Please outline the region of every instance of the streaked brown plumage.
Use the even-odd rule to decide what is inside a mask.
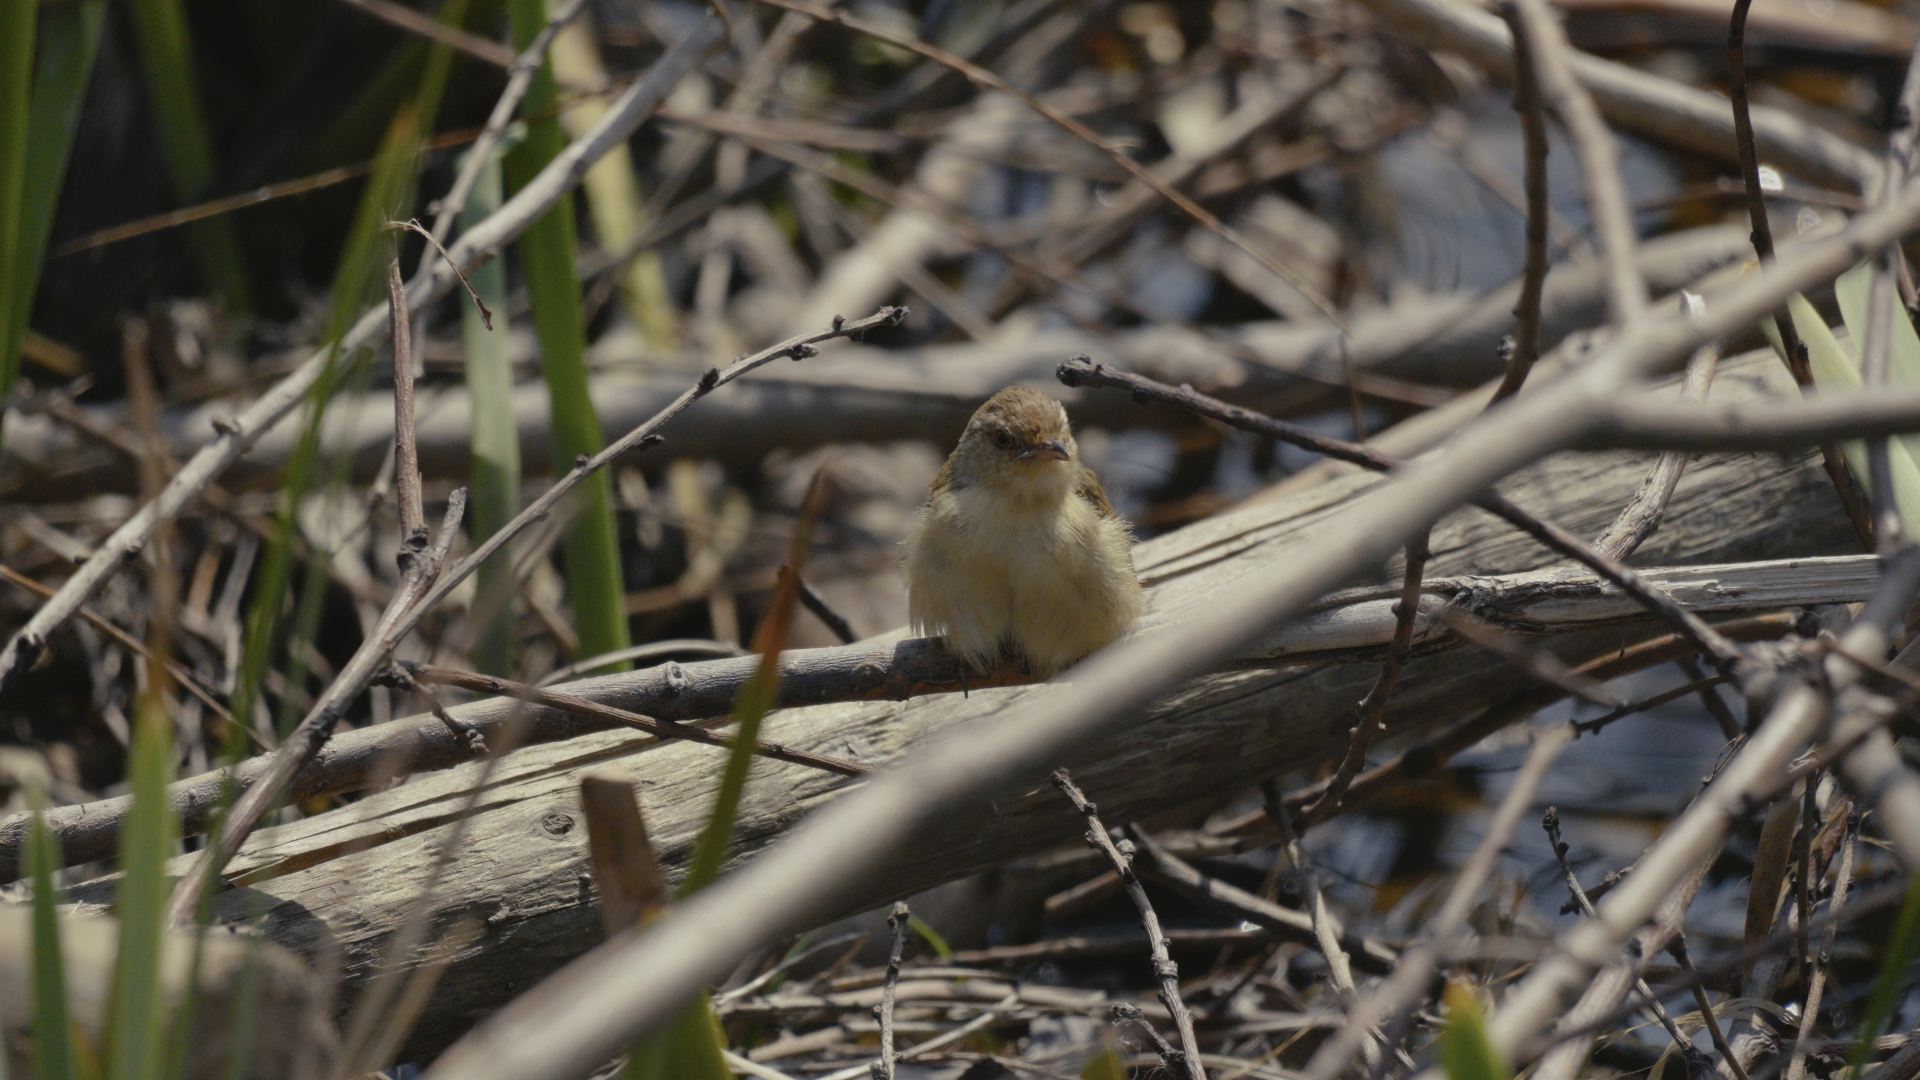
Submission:
[[[977,670],[989,670],[1005,659],[1016,659],[1038,674],[1051,675],[1117,639],[1142,611],[1141,590],[1132,564],[1130,530],[1114,513],[1095,474],[1080,462],[1065,412],[1056,400],[1032,388],[1012,387],[998,393],[977,411],[937,478],[905,544],[910,620],[919,633],[944,636],[951,651]]]

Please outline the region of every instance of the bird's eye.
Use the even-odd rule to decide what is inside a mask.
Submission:
[[[1011,435],[1003,429],[995,429],[991,431],[990,437],[995,446],[1003,450],[1009,449],[1012,444]]]

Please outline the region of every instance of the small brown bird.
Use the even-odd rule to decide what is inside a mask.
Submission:
[[[1065,411],[1058,401],[1036,390],[1012,386],[996,394],[977,411],[936,479],[905,543],[910,619],[917,633],[944,636],[950,651],[978,671],[990,671],[1004,659],[1020,660],[1034,674],[1051,675],[1117,639],[1142,611],[1142,592],[1132,563],[1130,529],[1113,511],[1095,474],[1079,461]]]

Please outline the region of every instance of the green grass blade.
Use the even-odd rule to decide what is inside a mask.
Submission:
[[[29,876],[32,882],[34,1035],[34,1075],[40,1080],[76,1080],[76,1063],[72,1041],[74,1030],[69,1015],[60,927],[55,907],[60,902],[51,877],[60,860],[44,818],[44,795],[37,790],[32,793],[32,817],[30,821],[27,854]]]
[[[123,877],[115,897],[120,931],[108,1036],[108,1075],[118,1080],[153,1080],[164,1075],[167,1064],[165,1015],[160,980],[164,909],[171,884],[164,871],[179,830],[166,790],[173,756],[172,724],[158,693],[151,690],[139,702],[130,766],[134,805],[122,828],[120,862]]]
[[[1873,987],[1849,1062],[1849,1077],[1859,1077],[1875,1041],[1885,1029],[1906,983],[1912,976],[1916,950],[1920,945],[1920,873],[1911,879],[1888,942],[1886,955]]]
[[[1824,392],[1858,392],[1864,387],[1856,356],[1838,341],[1831,329],[1806,299],[1797,294],[1790,299],[1789,310],[1806,349],[1816,390]],[[1920,523],[1920,466],[1907,440],[1893,439],[1889,441],[1889,462],[1895,490],[1895,502],[1904,529],[1910,536]],[[1850,470],[1864,488],[1871,487],[1864,443],[1855,439],[1837,445]],[[1760,326],[1777,353],[1785,357],[1777,328],[1769,317]],[[1894,319],[1898,339],[1897,327],[1904,319]]]
[[[207,196],[216,171],[211,139],[207,130],[194,68],[190,38],[182,0],[130,0],[129,6],[162,145],[176,197],[185,205]],[[224,215],[192,224],[190,236],[197,260],[212,289],[230,315],[244,314],[250,307],[249,279],[233,219]]]
[[[473,305],[462,305],[462,331],[466,382],[470,403],[471,444],[473,457],[470,500],[473,540],[478,543],[504,527],[519,510],[521,482],[518,429],[513,407],[513,374],[509,349],[505,274],[502,261],[494,258],[468,275],[482,302],[494,312],[494,328],[489,332]],[[480,672],[506,677],[512,674],[515,619],[511,544],[479,567],[476,596],[500,599],[500,606],[477,632],[473,663]],[[467,227],[497,210],[503,199],[502,168],[496,159],[486,164],[461,216]]]
[[[18,223],[10,262],[14,275],[7,288],[13,308],[0,319],[0,395],[9,391],[16,376],[20,345],[27,329],[38,276],[94,60],[105,11],[104,0],[49,6],[42,19],[40,55],[27,119],[24,170],[21,177]]]
[[[1896,301],[1891,312],[1887,375],[1888,384],[1895,386],[1920,385],[1920,335],[1902,306]],[[1865,340],[1872,273],[1872,264],[1863,262],[1836,280],[1834,288],[1843,319],[1857,354]],[[1906,447],[1909,455],[1920,461],[1920,435],[1906,435],[1894,439]]]
[[[621,1080],[732,1080],[734,1075],[728,1067],[722,1054],[726,1038],[706,996],[703,992],[689,1007],[678,1015],[669,1027],[642,1042],[631,1054]]]
[[[15,293],[22,288],[18,254],[29,121],[37,0],[0,0],[0,275],[5,275],[4,288],[0,288],[0,363],[0,394],[9,389],[17,362],[18,342],[24,337],[25,325],[16,325]]]
[[[606,252],[619,252],[644,233],[650,222],[628,145],[615,145],[583,178],[581,185],[598,245]],[[658,251],[648,250],[634,256],[618,274],[618,295],[624,308],[648,346],[667,354],[679,347],[677,318]],[[562,29],[551,45],[550,56],[557,74],[576,85],[603,85],[607,77],[588,19],[583,16]],[[608,110],[607,98],[584,98],[563,111],[560,122],[572,138],[582,137]]]
[[[576,238],[571,193],[527,229],[518,242],[552,410],[552,445],[556,471],[570,471],[578,457],[599,452],[604,442],[589,391],[581,290],[575,271]],[[631,643],[624,607],[624,582],[614,524],[609,476],[603,471],[589,478],[577,491],[584,504],[567,529],[563,546],[569,596],[582,655],[592,656],[624,649]],[[506,179],[513,190],[523,186],[564,148],[567,140],[553,111],[558,97],[550,66],[543,64],[521,106],[522,115],[529,118],[527,139],[506,158]],[[547,23],[544,0],[508,0],[514,47],[525,49]],[[595,669],[601,673],[626,669],[624,662]]]
[[[1473,990],[1464,984],[1454,981],[1446,990],[1447,1019],[1440,1038],[1440,1059],[1449,1080],[1510,1080],[1512,1073],[1488,1038],[1483,1017]]]

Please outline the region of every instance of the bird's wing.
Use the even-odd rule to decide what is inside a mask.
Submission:
[[[1089,468],[1080,465],[1076,470],[1075,493],[1090,504],[1102,518],[1110,518],[1114,516],[1114,511],[1095,473]]]

